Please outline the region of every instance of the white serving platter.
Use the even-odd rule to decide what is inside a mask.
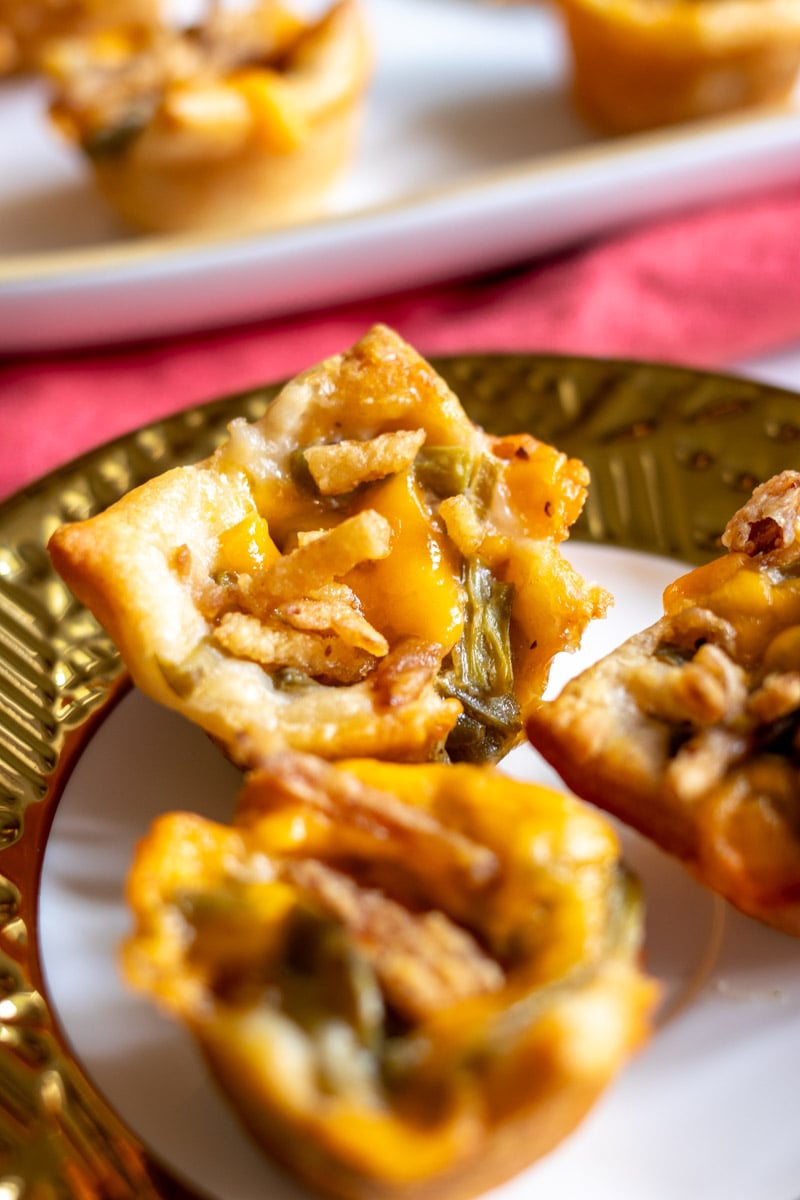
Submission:
[[[0,82],[0,352],[17,353],[148,338],[290,314],[515,265],[648,218],[800,178],[800,122],[796,109],[770,110],[630,137],[601,138],[580,121],[570,105],[567,55],[559,20],[551,7],[479,0],[364,0],[375,43],[375,71],[359,151],[325,218],[249,236],[141,237],[122,229],[95,193],[79,159],[47,125],[45,89],[34,80]]]

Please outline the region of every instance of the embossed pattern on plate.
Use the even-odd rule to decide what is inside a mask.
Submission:
[[[113,644],[53,573],[44,547],[56,525],[100,510],[124,492],[164,469],[205,456],[223,438],[227,422],[236,414],[257,418],[277,389],[267,388],[228,398],[144,428],[65,467],[0,506],[0,1192],[5,1199],[112,1197],[116,1200],[189,1196],[185,1189],[154,1162],[85,1077],[52,1013],[45,990],[37,937],[38,875],[49,826],[68,772],[93,729],[124,686],[124,675]],[[498,432],[525,428],[588,462],[593,478],[589,501],[576,536],[699,562],[715,554],[723,524],[756,482],[800,460],[800,403],[794,394],[742,380],[647,364],[538,356],[464,356],[435,362],[475,419]]]

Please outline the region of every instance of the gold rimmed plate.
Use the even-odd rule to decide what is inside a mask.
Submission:
[[[183,806],[224,818],[229,812],[238,777],[200,733],[128,689],[114,646],[51,570],[45,544],[59,522],[88,516],[160,470],[205,456],[220,440],[233,415],[259,416],[275,388],[234,396],[148,426],[60,470],[0,506],[0,1197],[5,1200],[196,1197],[288,1200],[306,1195],[274,1170],[243,1136],[181,1032],[125,991],[116,968],[117,946],[127,927],[122,885],[133,846],[157,811]],[[665,999],[654,1038],[576,1133],[552,1155],[494,1193],[505,1200],[585,1197],[589,1177],[593,1200],[672,1200],[683,1193],[709,1200],[790,1200],[800,1189],[800,1151],[794,1119],[800,1014],[798,943],[733,913],[642,840],[626,834],[626,853],[642,880],[648,907],[647,963],[664,985]],[[587,461],[593,480],[586,510],[569,551],[580,569],[610,588],[618,599],[611,617],[590,630],[580,656],[557,663],[552,685],[658,614],[661,588],[688,562],[703,561],[717,552],[719,531],[756,482],[787,466],[800,466],[800,398],[786,391],[675,367],[541,356],[463,356],[436,362],[474,418],[497,432],[526,429]],[[506,762],[513,773],[553,781],[531,751],[523,747]]]

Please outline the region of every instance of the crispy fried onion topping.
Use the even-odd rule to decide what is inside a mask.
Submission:
[[[494,852],[464,835],[446,827],[425,810],[404,803],[385,792],[309,756],[278,752],[261,761],[258,766],[269,771],[271,796],[276,800],[299,801],[333,820],[339,828],[363,831],[386,856],[394,854],[406,861],[422,860],[430,864],[427,880],[432,885],[441,880],[442,898],[452,911],[460,896],[472,889],[488,885],[498,877],[500,868]],[[260,791],[253,781],[251,786],[245,785],[238,804],[238,816],[245,819],[250,808],[257,814],[260,810]]]
[[[416,700],[438,673],[441,663],[441,646],[410,637],[399,641],[390,653],[380,660],[370,678],[370,686],[376,703],[379,707],[388,708],[401,707]]]
[[[440,823],[436,817],[350,775],[308,757],[279,753],[266,758],[271,805],[296,803],[315,810],[335,826],[337,837],[345,846],[361,846],[363,859],[376,874],[362,878],[354,864],[359,856],[343,855],[349,867],[316,858],[283,858],[277,867],[281,878],[298,887],[319,911],[345,927],[362,957],[371,964],[386,999],[400,1016],[413,1020],[422,1019],[457,1000],[494,991],[504,984],[503,970],[463,925],[471,894],[491,886],[499,878],[500,866],[493,851],[462,833]],[[258,820],[263,813],[263,789],[254,775],[239,800],[239,820]],[[427,903],[403,894],[407,864],[424,862]]]
[[[730,520],[722,536],[722,542],[729,550],[750,555],[773,555],[780,559],[798,554],[796,544],[800,515],[800,472],[787,470],[758,486],[748,501]]]
[[[749,739],[724,727],[703,728],[682,745],[667,766],[665,776],[665,787],[680,800],[689,802],[706,794],[725,777],[729,769],[744,758],[750,746]]]
[[[384,433],[365,441],[349,440],[307,447],[303,454],[310,473],[319,492],[324,495],[340,495],[351,491],[364,483],[377,481],[407,468],[412,464],[426,437],[425,429]]]
[[[474,937],[441,912],[411,913],[402,905],[376,890],[361,888],[348,876],[318,861],[308,860],[282,862],[279,871],[281,877],[300,887],[316,905],[347,928],[359,952],[373,968],[386,998],[402,1017],[417,1021],[461,999],[500,989],[505,981],[501,967],[481,949]]]
[[[445,498],[439,506],[439,513],[444,523],[448,535],[466,559],[477,553],[485,535],[485,527],[472,499],[462,492],[454,496]]]
[[[307,596],[334,580],[339,579],[360,563],[384,558],[389,554],[392,536],[390,523],[375,510],[364,510],[301,544],[295,549],[279,558],[260,575],[241,577],[240,591],[245,607],[256,615],[271,611],[277,604]]]
[[[751,694],[748,704],[748,712],[759,725],[765,725],[782,719],[800,710],[800,671],[790,671],[783,673],[774,672],[767,675],[760,687]]]
[[[317,632],[306,632],[288,627],[277,618],[261,620],[254,616],[239,612],[230,612],[223,615],[213,635],[216,642],[235,657],[255,662],[268,669],[283,667],[293,668],[315,678],[329,678],[340,683],[354,682],[363,677],[371,664],[371,655],[334,635],[321,635]]]
[[[387,640],[365,617],[356,593],[338,580],[358,564],[383,558],[389,553],[392,534],[388,521],[374,510],[364,510],[333,527],[299,539],[297,547],[257,573],[233,575],[217,582],[184,545],[173,555],[173,569],[190,585],[195,605],[209,623],[211,639],[228,654],[260,664],[269,672],[286,667],[327,683],[350,684],[364,677],[390,651]]]
[[[631,669],[627,679],[638,709],[671,727],[670,759],[665,774],[665,787],[675,797],[688,803],[708,793],[758,747],[784,747],[791,740],[793,756],[800,756],[800,670],[794,667],[747,670],[735,661],[736,643],[734,627],[708,610],[692,607],[662,622],[661,641],[655,656]]]
[[[701,645],[691,661],[678,665],[650,658],[630,672],[629,684],[640,710],[671,723],[689,722],[703,727],[731,720],[744,709],[748,691],[746,673],[718,646],[710,642]]]

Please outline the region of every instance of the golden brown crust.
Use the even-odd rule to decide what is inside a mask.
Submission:
[[[123,960],[129,979],[189,1026],[245,1124],[268,1153],[326,1194],[350,1200],[459,1200],[494,1186],[548,1151],[571,1130],[646,1034],[656,990],[636,967],[640,914],[620,866],[617,838],[605,820],[570,797],[510,779],[489,768],[438,765],[400,766],[358,759],[335,767],[305,756],[284,752],[249,778],[230,828],[181,813],[161,817],[140,848],[127,887],[137,924]]]
[[[746,913],[800,937],[800,581],[797,576],[800,475],[786,472],[761,486],[747,505],[731,519],[725,537],[730,554],[677,580],[665,593],[665,616],[567,685],[555,702],[540,704],[528,721],[528,737],[576,793],[619,817],[681,859],[704,882]]]
[[[309,370],[286,386],[259,423],[233,422],[229,439],[210,460],[157,477],[93,519],[57,530],[49,544],[53,562],[73,590],[107,628],[141,690],[200,724],[244,765],[286,744],[330,758],[363,753],[413,761],[437,756],[458,721],[462,757],[497,758],[522,736],[522,717],[544,686],[553,654],[576,645],[587,621],[604,610],[607,594],[577,577],[557,548],[583,504],[586,475],[582,465],[525,435],[522,456],[506,453],[520,441],[490,438],[470,422],[453,393],[422,358],[390,331],[378,326],[349,351]],[[437,506],[450,493],[470,497],[481,536],[468,557],[450,537]],[[326,488],[315,485],[307,458],[319,471],[321,449]],[[425,442],[426,464],[412,453]],[[353,440],[365,445],[364,455],[354,453]]]

